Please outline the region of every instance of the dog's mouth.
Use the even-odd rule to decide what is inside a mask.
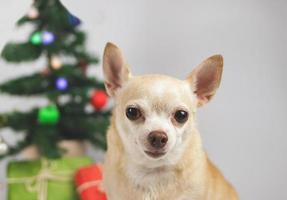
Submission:
[[[158,158],[166,154],[166,152],[152,151],[154,152],[150,151],[145,151],[145,153],[149,156],[153,158]]]

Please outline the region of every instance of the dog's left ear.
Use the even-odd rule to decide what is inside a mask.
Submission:
[[[220,84],[223,68],[223,57],[220,55],[215,55],[210,57],[204,61],[192,71],[192,72],[187,78],[187,80],[191,86],[198,99],[198,107],[203,105],[207,103],[214,95]]]
[[[122,53],[120,49],[115,45],[111,43],[107,43],[104,51],[103,62],[103,69],[105,80],[105,84],[106,90],[109,95],[113,97],[116,95],[117,90],[121,88],[129,78],[130,76],[130,72],[128,67],[125,61]]]

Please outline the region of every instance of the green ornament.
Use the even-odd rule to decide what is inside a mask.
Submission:
[[[30,41],[33,45],[40,45],[42,42],[42,36],[40,32],[36,32],[31,36]]]
[[[49,106],[39,109],[38,114],[38,122],[41,124],[49,124],[54,125],[52,124],[57,124],[60,118],[60,113],[56,106]]]

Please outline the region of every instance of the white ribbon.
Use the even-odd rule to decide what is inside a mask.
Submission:
[[[83,191],[92,187],[96,187],[95,186],[99,188],[100,191],[103,191],[100,189],[100,185],[102,181],[100,180],[97,180],[88,182],[82,184],[78,187],[77,188],[78,193],[81,194]]]

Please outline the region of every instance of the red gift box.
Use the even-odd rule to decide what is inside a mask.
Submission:
[[[75,176],[75,180],[77,188],[78,193],[80,194],[81,200],[107,200],[105,193],[101,190],[102,172],[102,168],[98,165],[93,165],[91,166],[85,167],[78,170]]]

